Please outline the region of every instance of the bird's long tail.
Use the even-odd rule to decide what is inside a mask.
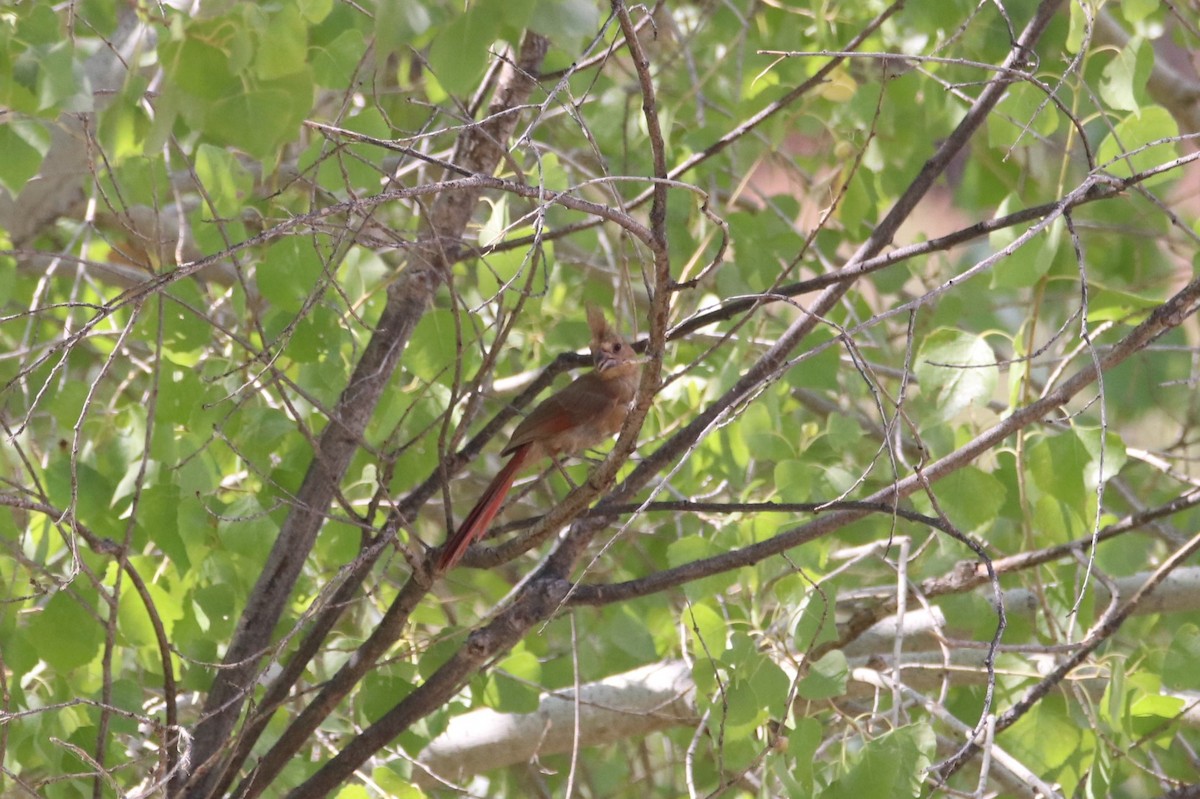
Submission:
[[[450,569],[458,562],[469,546],[484,535],[500,508],[513,483],[516,475],[528,457],[531,445],[527,443],[517,448],[509,460],[493,479],[476,504],[457,529],[448,539],[441,551],[438,562],[437,571],[442,572]]]

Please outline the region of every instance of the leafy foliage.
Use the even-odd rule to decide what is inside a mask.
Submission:
[[[1140,796],[1194,779],[1197,630],[1196,445],[1196,75],[1177,71],[1171,48],[1196,49],[1197,27],[1174,4],[1042,2],[610,4],[591,1],[284,0],[270,4],[20,3],[0,15],[0,542],[0,780],[12,795],[423,796],[466,784],[475,794],[916,796],[947,789],[1007,794]],[[565,368],[582,365],[585,302],[612,309],[620,328],[637,334],[649,378],[613,455],[549,466],[520,484],[495,536],[447,575],[431,575],[431,554],[498,466],[505,424]],[[683,662],[687,685],[632,684],[645,666]],[[470,748],[459,731],[496,736],[490,751]],[[597,695],[555,716],[554,698]]]

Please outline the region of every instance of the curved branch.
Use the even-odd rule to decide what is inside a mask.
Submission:
[[[243,613],[205,703],[203,716],[195,735],[194,777],[188,788],[189,799],[205,799],[230,781],[240,763],[227,763],[218,768],[242,705],[253,685],[260,660],[269,651],[272,634],[361,437],[379,399],[434,291],[448,278],[450,265],[486,181],[480,181],[438,194],[408,265],[388,288],[388,300],[376,328],[334,410],[334,416],[322,433],[312,462]],[[516,123],[515,115],[500,113],[505,109],[523,104],[535,86],[528,76],[541,62],[549,43],[537,34],[527,34],[522,44],[518,65],[499,86],[485,121],[468,129],[460,139],[455,161],[476,174],[491,173],[504,155],[504,146]]]
[[[560,604],[569,587],[568,583],[543,572],[533,578],[515,600],[490,623],[470,634],[466,642],[450,659],[369,727],[348,741],[338,753],[307,780],[288,794],[288,799],[309,799],[325,795],[341,784],[370,757],[408,727],[439,708],[464,685],[467,679],[494,658],[504,653],[519,641],[537,621],[547,618]]]
[[[669,171],[666,177],[676,179],[714,157],[753,132],[764,123],[789,107],[806,94],[825,83],[827,79],[846,59],[841,56],[835,56],[825,63],[811,76],[782,97],[768,105],[749,119],[728,132],[707,147],[693,155]],[[554,240],[598,226],[599,220],[589,220],[548,232],[509,240],[488,249],[484,253],[524,248],[542,241]],[[844,51],[854,51],[872,36],[888,20],[904,7],[906,0],[894,1],[859,31],[844,47]],[[624,205],[629,209],[635,209],[653,198],[655,188],[651,187]]]
[[[427,745],[418,758],[417,785],[424,787],[437,786],[440,782],[532,760],[539,756],[571,751],[574,746],[589,747],[613,743],[677,726],[695,724],[696,717],[691,669],[685,662],[673,660],[650,664],[573,689],[543,693],[537,712],[526,714],[502,714],[486,708],[452,718],[446,730]]]
[[[1200,549],[1200,533],[1165,560],[1124,604],[1103,619],[1089,634],[1078,650],[1069,656],[1011,707],[996,719],[995,728],[998,733],[1010,727],[1093,653],[1101,644],[1108,640],[1170,574]],[[974,739],[968,746],[938,768],[940,779],[947,779],[959,770],[981,750],[978,744]]]
[[[660,591],[687,583],[713,568],[727,570],[752,564],[825,535],[868,514],[866,510],[843,510],[801,525],[765,541],[725,553],[714,558],[665,570],[641,581],[640,591]],[[1098,378],[1095,364],[1089,363],[1040,399],[1014,411],[1011,415],[957,450],[930,464],[923,472],[930,481],[935,481],[968,463],[1013,433],[1041,419],[1062,406]],[[1107,371],[1142,349],[1164,333],[1178,326],[1197,310],[1196,304],[1200,297],[1200,278],[1196,278],[1175,295],[1154,310],[1146,320],[1099,359],[1100,371]],[[921,477],[914,474],[866,498],[865,503],[889,503],[914,493],[921,488]],[[596,589],[590,596],[593,602],[607,602],[606,592],[624,590],[615,585]]]
[[[171,645],[161,618],[146,583],[134,565],[126,558],[120,557],[122,547],[110,539],[100,537],[76,519],[73,513],[65,512],[46,503],[28,499],[15,494],[0,492],[0,505],[43,514],[52,519],[67,522],[73,532],[81,537],[93,552],[115,557],[122,570],[129,578],[145,610],[154,632],[163,673],[163,698],[165,711],[164,740],[167,773],[163,778],[164,782],[174,776],[179,766],[178,745],[180,728],[178,723],[176,682],[171,657]]]
[[[828,510],[850,510],[892,515],[948,533],[952,532],[940,519],[897,507],[889,502],[776,503],[718,503],[680,501],[597,507],[584,517],[607,517],[611,515],[636,512],[689,512],[722,513],[771,512],[818,513]],[[587,583],[576,585],[567,605],[599,606],[637,599],[677,587],[681,584],[727,572],[747,565],[738,554],[745,550],[734,550],[640,578],[618,583]],[[1092,543],[1106,541],[1164,518],[1200,505],[1200,490],[1189,493],[1163,505],[1127,517],[1100,530],[1094,538],[1090,535],[1067,543],[997,559],[993,563],[996,573],[1016,572],[1054,561],[1090,547]],[[919,593],[930,597],[969,590],[985,583],[988,578],[976,568],[973,562],[949,575],[929,579],[920,584]],[[895,598],[889,598],[872,607],[860,609],[846,626],[852,629],[870,625],[895,609]],[[686,570],[687,579],[679,579],[674,576],[680,570]],[[832,648],[838,648],[847,642],[843,639]],[[779,535],[791,535],[792,530]]]
[[[568,584],[563,579],[603,523],[586,519],[578,521],[508,608],[491,623],[471,634],[469,641],[450,660],[367,729],[350,740],[342,751],[289,795],[295,799],[325,795],[401,731],[447,700],[469,674],[515,643],[535,624],[556,612],[566,598]],[[731,390],[642,463],[613,492],[608,502],[621,502],[638,490],[657,472],[700,437],[725,411],[775,375],[791,350],[815,327],[817,318],[840,300],[849,284],[825,290],[812,313],[795,322]],[[1007,83],[999,79],[987,85],[952,135],[941,146],[852,260],[854,264],[874,255],[888,243],[900,225],[1003,95]],[[572,491],[539,525],[546,536],[552,525],[576,516],[615,474],[617,466],[633,447],[635,432],[648,407],[650,375],[644,373],[637,402],[613,451],[592,474],[586,484]],[[1050,20],[1061,0],[1044,0],[1007,58],[1004,66],[1011,68],[1022,62]],[[843,511],[824,518],[833,522],[826,530],[839,526],[851,512]],[[650,353],[661,352],[654,344],[656,333],[657,314],[663,312],[656,308],[652,321]],[[933,465],[927,472],[928,480],[942,476]],[[797,541],[780,547],[779,551],[809,539],[796,535]],[[806,536],[815,537],[815,527],[805,526]]]

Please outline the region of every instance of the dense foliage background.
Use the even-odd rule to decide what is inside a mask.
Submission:
[[[1200,568],[1198,224],[1199,28],[1196,0],[896,0],[608,4],[592,0],[429,0],[18,4],[0,10],[0,755],[5,796],[414,796],[463,790],[479,796],[1195,796],[1200,745]],[[585,300],[602,306],[645,354],[639,399],[615,447],[523,479],[494,536],[445,576],[431,574],[432,551],[479,496],[519,411],[585,361]]]

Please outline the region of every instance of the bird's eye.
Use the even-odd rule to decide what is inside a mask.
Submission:
[[[613,352],[620,352],[622,348],[622,343],[618,342],[613,345]]]

